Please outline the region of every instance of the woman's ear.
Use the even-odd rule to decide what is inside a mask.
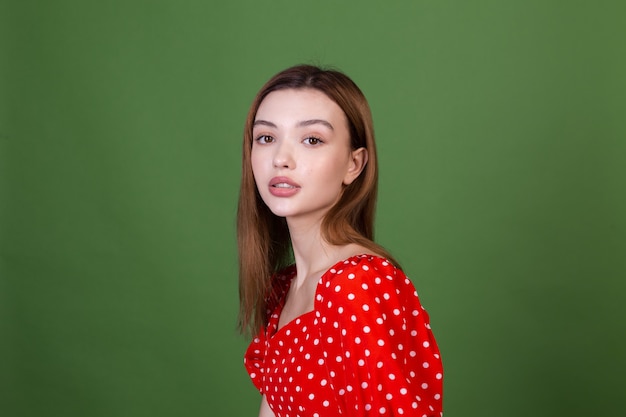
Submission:
[[[362,147],[355,150],[351,151],[351,153],[348,170],[342,184],[347,185],[352,183],[360,174],[364,168],[367,163],[368,159],[368,153],[366,148]]]

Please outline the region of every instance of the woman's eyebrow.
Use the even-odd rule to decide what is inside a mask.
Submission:
[[[268,121],[262,120],[255,120],[253,124],[253,126],[262,125],[275,128],[278,127],[273,123]]]
[[[332,124],[325,120],[321,119],[309,119],[311,120],[306,120],[298,122],[297,125],[299,127],[304,127],[313,125],[317,124],[321,124],[327,127],[332,130],[334,130]],[[277,128],[277,125],[269,121],[260,119],[254,121],[253,126],[263,125],[268,127]]]
[[[306,126],[308,126],[316,124],[321,124],[329,128],[329,129],[334,130],[332,124],[325,120],[321,119],[310,119],[312,120],[307,120],[299,122],[297,125],[301,127]]]

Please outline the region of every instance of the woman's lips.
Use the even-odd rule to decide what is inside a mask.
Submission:
[[[295,194],[300,190],[300,186],[288,177],[275,177],[270,180],[269,185],[269,190],[272,195],[279,197],[289,197]]]

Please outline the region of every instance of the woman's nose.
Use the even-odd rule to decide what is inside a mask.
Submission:
[[[293,149],[291,149],[290,145],[285,143],[286,142],[282,141],[275,147],[276,151],[274,155],[273,163],[276,168],[295,168],[295,160],[293,154]]]

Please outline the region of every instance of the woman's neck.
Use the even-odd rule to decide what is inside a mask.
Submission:
[[[297,272],[296,278],[292,285],[302,286],[308,277],[316,277],[338,262],[349,257],[357,254],[364,253],[366,249],[356,244],[334,245],[327,242],[323,237],[321,231],[321,220],[317,222],[306,224],[296,222],[288,220],[288,224],[290,233],[292,246]]]

